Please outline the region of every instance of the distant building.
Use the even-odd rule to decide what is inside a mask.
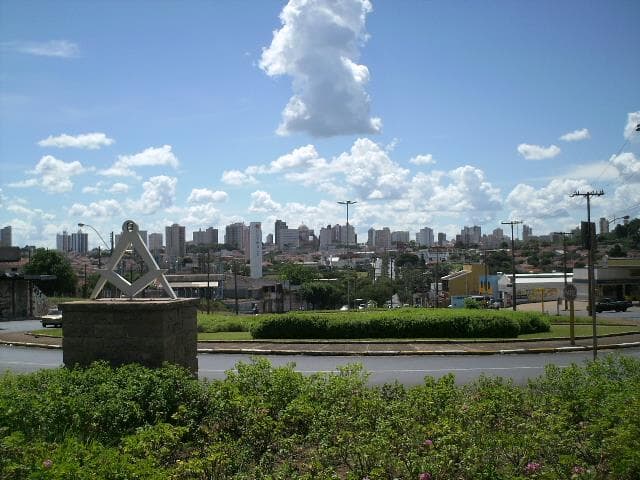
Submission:
[[[396,245],[401,244],[408,244],[410,240],[410,232],[408,231],[395,231],[391,233],[391,243]]]
[[[88,251],[88,234],[84,233],[79,229],[78,232],[71,235],[71,251],[81,254],[86,255]]]
[[[527,242],[533,235],[532,236],[533,232],[532,229],[529,225],[523,224],[522,230],[522,234],[523,242]]]
[[[375,230],[374,245],[376,249],[383,249],[387,250],[391,248],[391,233],[389,227],[385,227],[379,230]]]
[[[209,245],[218,243],[218,230],[212,227],[208,227],[204,232],[202,229],[193,232],[193,243],[197,245]]]
[[[275,222],[274,231],[274,241],[276,245],[280,248],[280,231],[288,228],[287,223],[281,220],[277,219]]]
[[[230,245],[236,249],[241,250],[244,248],[243,242],[244,240],[244,231],[246,227],[241,221],[236,223],[232,224],[225,227],[225,243]]]
[[[71,251],[71,236],[66,232],[68,231],[63,231],[62,234],[56,234],[56,250],[63,252],[67,252]]]
[[[471,227],[465,226],[461,231],[459,238],[460,242],[466,246],[473,245],[477,245],[481,243],[482,235],[480,226],[475,226]]]
[[[5,226],[4,228],[0,229],[0,247],[11,247],[12,245],[12,227],[10,226]]]
[[[416,242],[418,246],[433,246],[434,240],[433,229],[427,227],[423,227],[416,235]]]
[[[349,225],[348,227],[337,224],[333,226],[329,225],[325,228],[321,228],[320,233],[320,249],[324,250],[331,246],[335,246],[339,245],[346,246],[348,244],[352,246],[357,244],[357,237],[353,225]]]
[[[599,218],[599,231],[601,235],[609,233],[609,224],[608,220],[604,217]]]
[[[281,228],[279,231],[279,236],[277,245],[278,249],[283,250],[288,250],[297,249],[300,244],[300,238],[298,229]]]
[[[268,245],[273,245],[274,243],[274,235],[270,233],[266,237],[266,241],[264,242]]]
[[[185,227],[174,223],[173,225],[165,227],[166,249],[166,254],[173,260],[184,257],[185,255]]]
[[[438,239],[438,244],[439,246],[443,246],[446,242],[446,234],[441,232],[439,232],[437,237]]]
[[[262,278],[262,239],[261,222],[251,222],[249,228],[249,248],[250,274],[251,278],[255,279]]]
[[[163,233],[151,233],[149,236],[149,242],[148,246],[151,252],[155,255],[157,255],[163,247]]]
[[[145,230],[139,230],[138,232],[144,244],[144,245],[148,247],[148,232]]]

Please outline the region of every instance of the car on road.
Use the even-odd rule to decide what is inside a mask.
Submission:
[[[599,300],[596,304],[595,308],[598,313],[605,311],[610,311],[614,310],[618,312],[619,311],[625,311],[633,305],[630,301],[622,300],[617,300],[610,298],[606,297]]]
[[[57,327],[62,327],[62,311],[57,308],[51,308],[46,315],[40,316],[42,326],[45,328],[48,326]]]

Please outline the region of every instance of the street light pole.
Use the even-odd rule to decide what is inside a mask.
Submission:
[[[91,225],[85,223],[79,222],[77,225],[82,228],[83,227],[87,227],[93,230],[97,235],[106,247],[111,250],[111,254],[113,254],[113,245],[110,247],[98,231]]]
[[[507,222],[501,222],[501,224],[507,224],[511,226],[511,232],[512,254],[512,305],[513,311],[516,311],[517,302],[516,293],[516,280],[515,257],[515,246],[514,229],[514,225],[523,223],[521,221],[509,221]]]
[[[351,262],[350,263],[349,242],[349,205],[357,204],[357,201],[345,200],[347,201],[338,201],[337,203],[341,205],[346,205],[346,245],[348,265],[350,268]],[[350,302],[349,279],[347,275],[347,305],[350,309]]]
[[[568,232],[552,232],[558,235],[562,235],[563,239],[563,261],[564,283],[564,290],[566,293],[567,285],[567,253],[566,236],[572,234]],[[568,302],[566,296],[564,298],[564,310],[566,311],[568,307],[567,306]]]

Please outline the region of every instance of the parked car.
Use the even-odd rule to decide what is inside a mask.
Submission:
[[[62,311],[57,308],[51,308],[46,315],[41,316],[41,323],[44,328],[48,326],[57,327],[62,327]]]
[[[596,304],[595,308],[598,313],[605,311],[613,311],[611,310],[620,311],[625,311],[632,306],[632,302],[624,300],[617,300],[610,298],[605,297],[599,300]]]

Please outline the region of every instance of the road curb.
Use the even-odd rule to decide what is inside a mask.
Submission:
[[[32,347],[48,349],[62,349],[62,345],[46,344],[31,342],[9,341],[1,340],[0,338],[0,345],[12,346],[23,347]]]

